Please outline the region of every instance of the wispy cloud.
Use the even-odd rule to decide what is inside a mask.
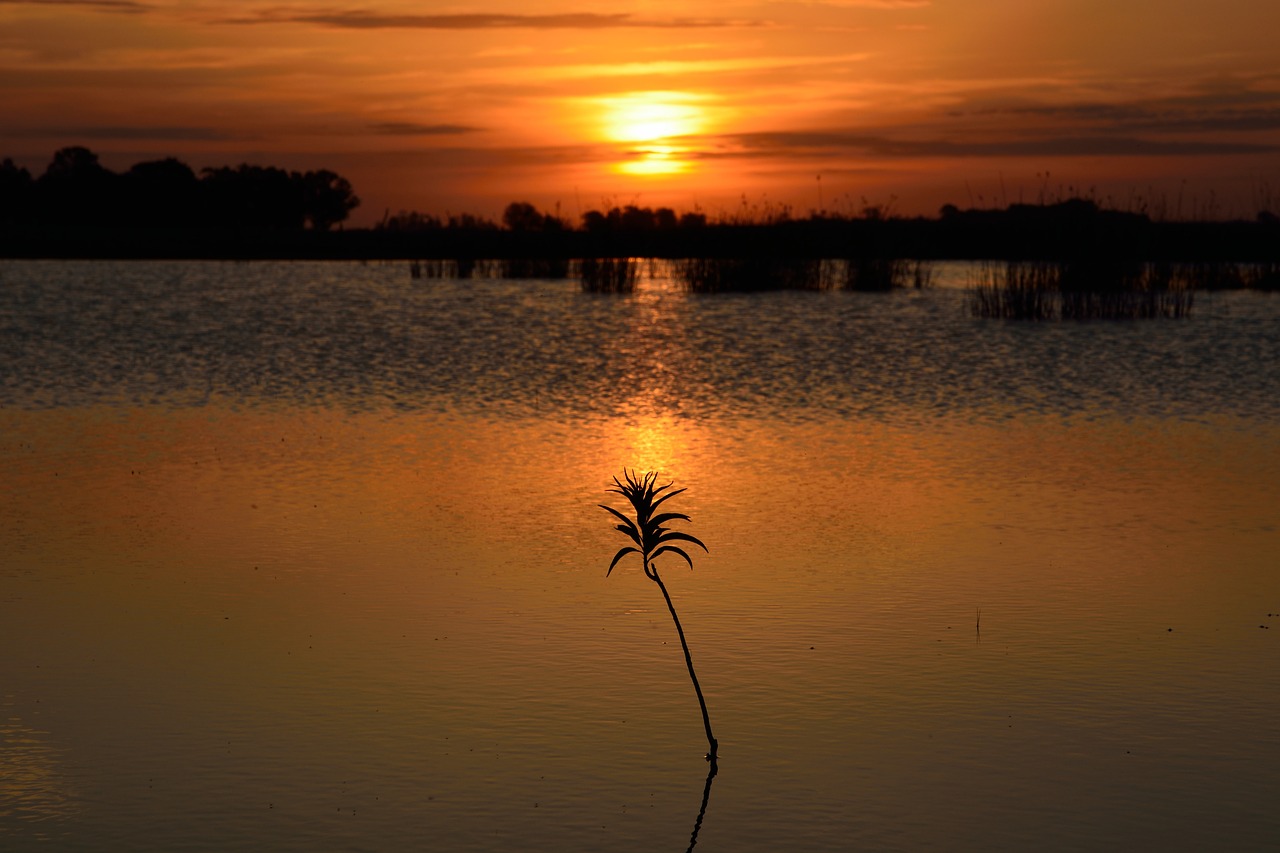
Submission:
[[[467,14],[409,15],[384,14],[365,9],[304,9],[283,8],[265,10],[254,16],[225,19],[226,23],[251,24],[302,23],[345,29],[419,29],[442,30],[539,29],[547,30],[664,29],[717,28],[762,26],[767,22],[747,20],[691,17],[638,17],[629,13],[502,14],[480,13]]]
[[[386,122],[371,125],[369,129],[376,134],[394,136],[441,136],[458,135],[476,132],[481,128],[455,124],[424,124],[408,122]]]
[[[78,7],[90,10],[119,13],[136,14],[150,11],[154,8],[149,5],[128,0],[0,0],[0,6],[7,5],[14,5],[58,7]]]
[[[1130,104],[1079,103],[1053,106],[1037,105],[984,111],[984,115],[1055,120],[1077,127],[1137,131],[1152,131],[1166,133],[1242,131],[1246,132],[1280,130],[1280,104],[1250,108],[1223,108],[1177,109],[1170,105],[1154,107]]]
[[[240,137],[224,130],[199,126],[180,126],[82,125],[78,126],[37,126],[3,131],[1,135],[17,138],[56,138],[80,140],[155,140],[178,141],[218,141],[235,139]]]
[[[891,137],[817,130],[739,134],[725,138],[726,147],[718,151],[712,150],[703,155],[711,158],[785,155],[791,157],[827,157],[835,155],[849,155],[906,158],[956,157],[962,158],[1008,157],[1143,156],[1191,156],[1253,154],[1280,151],[1280,145],[1219,140],[1161,140],[1130,136],[1078,136],[970,141],[937,138],[921,140],[895,139]]]
[[[932,5],[931,0],[791,0],[781,5],[825,8],[860,8],[893,10],[926,8]]]
[[[666,76],[686,77],[690,75],[751,71],[778,70],[865,62],[872,55],[867,53],[851,53],[831,56],[755,56],[714,59],[646,61],[551,66],[529,70],[530,75],[541,80],[587,79],[611,77]]]

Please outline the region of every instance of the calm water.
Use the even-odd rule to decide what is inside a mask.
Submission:
[[[1190,321],[1031,325],[971,320],[961,290],[686,297],[659,276],[633,297],[590,297],[566,282],[412,281],[404,264],[0,263],[0,850],[678,851],[687,849],[707,784],[701,716],[661,594],[632,564],[603,577],[620,539],[596,505],[622,466],[658,469],[689,489],[676,500],[710,550],[692,571],[659,561],[685,626],[721,749],[696,845],[699,851],[1276,849],[1280,830],[1280,300],[1255,294],[1202,295]],[[965,268],[946,267],[943,285],[963,283]]]

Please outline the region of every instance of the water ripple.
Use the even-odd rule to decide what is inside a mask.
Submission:
[[[690,296],[658,278],[628,297],[589,296],[566,281],[413,281],[402,264],[167,262],[5,262],[0,265],[0,405],[34,409],[102,403],[200,405],[214,398],[242,405],[300,404],[375,410],[385,408],[576,416],[646,412],[682,417],[761,416],[798,420],[837,414],[916,420],[956,414],[991,421],[1023,415],[1197,418],[1225,414],[1274,419],[1280,412],[1280,300],[1250,293],[1201,295],[1191,320],[1174,322],[1026,324],[970,318],[959,289],[881,294],[782,292],[756,295]]]

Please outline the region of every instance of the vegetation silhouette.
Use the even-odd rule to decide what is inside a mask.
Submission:
[[[971,312],[975,317],[1038,321],[1055,320],[1131,320],[1161,318],[1183,318],[1191,315],[1195,294],[1194,267],[1164,263],[1128,263],[1112,258],[1109,263],[1096,257],[1083,261],[1008,261],[1003,266],[985,265],[968,287],[967,294]]]
[[[1199,289],[1244,287],[1271,290],[1280,289],[1280,216],[1269,192],[1253,219],[1219,220],[1216,206],[1194,206],[1191,220],[1158,199],[1131,198],[1123,210],[1109,200],[1076,196],[964,210],[947,203],[935,217],[896,215],[889,204],[850,205],[847,213],[822,209],[801,217],[785,206],[748,204],[712,215],[632,204],[582,212],[578,226],[527,201],[512,201],[497,220],[469,213],[439,216],[411,211],[388,212],[371,228],[339,228],[361,201],[346,178],[326,169],[302,172],[248,163],[195,170],[173,157],[139,163],[119,174],[105,167],[88,147],[70,146],[57,151],[38,178],[10,159],[0,160],[0,256],[63,258],[227,258],[404,259],[419,262],[420,276],[448,268],[461,276],[495,274],[513,278],[570,276],[576,259],[593,259],[580,267],[584,290],[625,294],[631,287],[628,269],[599,264],[606,259],[651,258],[671,260],[691,292],[829,288],[879,290],[928,285],[928,260],[1043,262],[1062,266],[1060,293],[1100,272],[1112,279],[1100,288],[1113,289],[1116,271],[1145,263],[1184,265],[1181,275]],[[1087,295],[1080,312],[1089,314],[1097,300]]]
[[[591,293],[632,293],[636,287],[638,272],[638,264],[634,258],[584,258],[579,261],[578,273],[583,291]]]
[[[303,231],[325,232],[346,220],[360,202],[347,179],[327,169],[303,172],[245,164],[234,167],[204,168],[199,176],[187,165],[174,158],[137,163],[121,174],[103,167],[97,154],[83,146],[70,146],[56,151],[44,173],[37,178],[7,159],[0,163],[0,226],[58,232],[62,229],[99,229],[117,234],[124,229],[171,232],[175,229],[229,229],[252,232]]]
[[[707,551],[706,545],[692,535],[672,530],[665,525],[677,520],[689,521],[689,515],[675,512],[656,512],[661,505],[686,489],[669,490],[675,482],[658,487],[656,473],[649,472],[638,478],[630,471],[624,471],[625,483],[614,476],[614,488],[606,490],[626,497],[635,513],[634,520],[616,509],[603,504],[598,505],[621,521],[615,528],[635,542],[635,546],[624,546],[614,556],[606,573],[607,578],[622,558],[633,553],[641,556],[645,575],[657,584],[661,590],[678,633],[688,671],[698,699],[709,747],[706,759],[711,765],[707,789],[709,793],[710,781],[717,771],[718,742],[713,734],[705,700],[692,661],[685,635],[670,595],[653,562],[655,558],[668,553],[682,557],[692,569],[692,558],[675,542],[689,542]]]

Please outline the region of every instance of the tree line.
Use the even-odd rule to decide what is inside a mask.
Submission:
[[[507,204],[499,222],[471,214],[437,216],[416,211],[402,211],[394,215],[389,214],[376,226],[376,230],[394,232],[415,232],[445,229],[457,231],[471,230],[492,231],[502,229],[519,234],[553,234],[576,230],[595,235],[618,233],[638,233],[705,226],[708,221],[706,214],[696,211],[679,214],[667,207],[652,208],[635,205],[615,206],[605,211],[589,210],[582,214],[579,230],[557,213],[543,212],[530,202],[518,201]]]
[[[577,223],[521,200],[508,204],[498,220],[472,214],[438,216],[410,211],[387,215],[372,228],[335,229],[360,202],[347,179],[329,170],[301,172],[248,164],[195,170],[174,157],[138,163],[120,174],[107,169],[89,148],[61,148],[38,178],[6,159],[0,162],[0,257],[489,258],[730,257],[976,259],[1082,258],[1280,260],[1280,219],[1268,208],[1253,220],[1217,221],[1170,220],[1077,197],[1051,202],[965,210],[945,204],[934,218],[894,215],[891,202],[841,214],[823,210],[795,216],[788,206],[749,206],[715,215],[631,204],[581,212]]]
[[[199,175],[188,165],[173,157],[137,163],[125,172],[116,173],[102,165],[97,154],[85,147],[73,146],[57,150],[45,171],[37,177],[7,158],[0,162],[0,224],[13,227],[122,227],[175,229],[226,228],[259,231],[326,231],[344,221],[360,202],[346,178],[326,169],[302,172],[246,164],[202,169]]]

